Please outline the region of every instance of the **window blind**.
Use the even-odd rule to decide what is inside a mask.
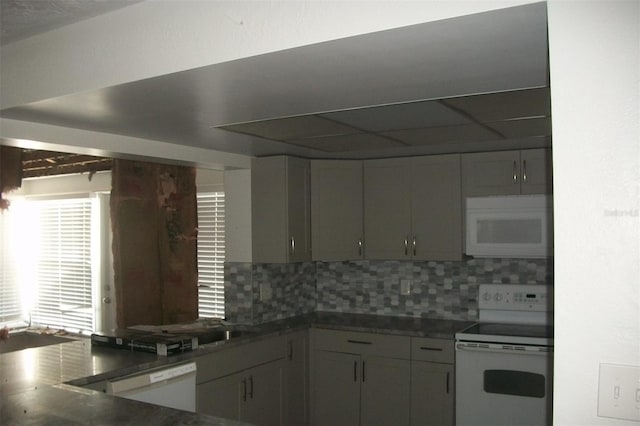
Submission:
[[[33,323],[59,328],[90,332],[94,330],[94,319],[92,281],[92,199],[74,199],[39,201],[30,202],[30,208],[36,209],[39,219],[38,224],[31,224],[38,227],[39,245],[33,249],[38,251],[37,262],[37,296],[31,312],[31,319]]]
[[[15,261],[13,258],[14,252],[11,246],[14,237],[11,231],[16,229],[12,224],[11,209],[0,213],[0,327],[5,324],[9,324],[21,320],[22,317],[19,288],[16,274]]]
[[[197,255],[198,267],[199,317],[213,317],[224,318],[225,314],[224,305],[224,271],[225,249],[225,192],[217,192],[197,193],[198,228]]]

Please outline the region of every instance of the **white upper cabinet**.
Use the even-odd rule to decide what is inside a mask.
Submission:
[[[252,162],[251,178],[252,206],[252,235],[253,261],[257,263],[283,263],[307,261],[311,259],[310,217],[310,193],[309,160],[283,156],[255,158]]]
[[[313,160],[311,164],[312,252],[312,259],[319,261],[352,260],[363,259],[363,180],[362,161],[338,160]]]
[[[407,259],[411,258],[410,242],[412,237],[411,232],[411,159],[384,159],[366,161],[364,167],[364,194],[365,216],[365,256],[369,259]]]
[[[552,188],[551,149],[533,149],[529,150],[462,154],[462,163],[463,195],[467,197],[474,196],[543,194],[551,194]]]
[[[413,237],[412,244],[413,258],[428,260],[460,260],[462,256],[462,228],[460,166],[460,156],[455,154],[424,157],[418,157],[412,160],[412,227]]]
[[[365,257],[369,259],[459,260],[462,256],[462,229],[460,175],[460,154],[365,161],[364,168],[365,240]]]

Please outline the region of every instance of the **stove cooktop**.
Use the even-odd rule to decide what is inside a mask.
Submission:
[[[492,343],[524,344],[532,345],[553,346],[553,327],[544,325],[511,324],[497,323],[478,323],[456,334],[456,340],[461,341]]]

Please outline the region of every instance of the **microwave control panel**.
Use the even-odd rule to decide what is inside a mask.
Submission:
[[[479,287],[479,310],[502,310],[525,311],[544,312],[552,310],[552,287],[545,285],[524,285],[502,284],[481,284]]]

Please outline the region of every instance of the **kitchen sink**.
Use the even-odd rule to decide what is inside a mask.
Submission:
[[[198,335],[198,344],[201,345],[223,341],[235,339],[244,336],[248,335],[255,334],[255,332],[248,330],[241,330],[218,329],[214,330],[210,330],[205,333]]]

